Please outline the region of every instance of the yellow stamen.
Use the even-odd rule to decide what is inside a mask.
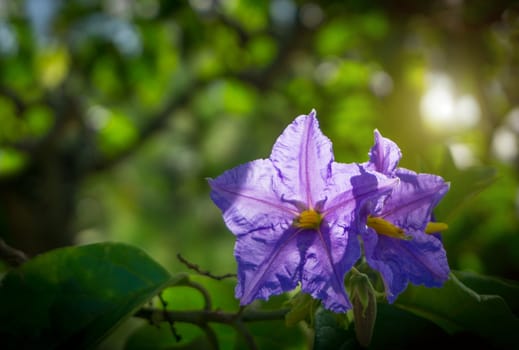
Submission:
[[[446,223],[438,222],[429,222],[426,227],[425,229],[425,233],[430,234],[439,232],[444,231],[448,229],[448,225]]]
[[[384,235],[394,238],[405,239],[410,239],[405,233],[403,229],[394,225],[388,221],[380,217],[368,216],[367,222],[367,226],[371,227],[378,233]]]
[[[299,216],[299,217],[294,220],[294,226],[299,228],[308,229],[314,229],[318,228],[322,220],[322,216],[316,211],[312,209],[308,209],[310,210],[304,210]]]

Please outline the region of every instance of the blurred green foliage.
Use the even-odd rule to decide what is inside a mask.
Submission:
[[[332,139],[338,162],[366,161],[375,128],[399,144],[403,152],[402,167],[439,174],[451,183],[451,191],[438,208],[437,219],[448,222],[450,228],[443,236],[451,267],[519,280],[518,179],[519,109],[519,5],[517,1],[410,1],[307,1],[195,0],[184,2],[161,0],[42,0],[0,1],[0,236],[17,248],[33,254],[65,245],[111,240],[138,245],[173,272],[186,269],[176,258],[177,251],[216,274],[234,272],[233,237],[226,229],[217,208],[211,203],[205,179],[246,161],[267,157],[278,134],[294,117],[316,108],[323,132]],[[424,111],[424,97],[440,85],[444,88],[429,109]],[[464,96],[475,102],[475,108],[460,103]],[[437,118],[426,119],[427,112]]]

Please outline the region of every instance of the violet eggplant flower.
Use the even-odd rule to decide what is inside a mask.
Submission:
[[[335,312],[344,312],[351,307],[344,285],[344,276],[359,258],[360,250],[358,239],[351,229],[357,225],[358,212],[366,201],[390,191],[396,181],[376,172],[372,173],[355,164],[343,164],[335,162],[331,142],[319,129],[316,113],[313,109],[310,114],[297,117],[284,131],[274,145],[270,158],[252,161],[227,171],[215,179],[209,179],[212,199],[221,210],[226,225],[237,238],[234,251],[238,266],[238,283],[234,292],[242,305],[246,305],[257,299],[267,299],[271,296],[292,290],[300,284],[302,291],[320,300],[326,308]]]
[[[394,142],[384,137],[375,129],[375,143],[370,152],[370,160],[362,165],[366,170],[379,172],[389,176],[394,176],[400,180],[386,200],[367,209],[363,214],[367,221],[361,230],[366,260],[369,266],[380,273],[385,285],[387,299],[390,303],[394,302],[399,294],[405,290],[409,282],[430,287],[440,287],[448,279],[449,269],[445,250],[438,232],[446,229],[447,225],[443,223],[433,222],[432,210],[449,190],[449,185],[441,177],[430,174],[420,174],[404,168],[397,167],[402,153]]]

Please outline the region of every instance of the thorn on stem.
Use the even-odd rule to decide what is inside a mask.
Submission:
[[[168,314],[167,305],[167,301],[163,298],[161,292],[158,296],[158,297],[162,305],[164,314],[164,319],[166,320],[170,327],[171,332],[177,342],[181,342],[182,338],[177,332],[174,326],[174,322],[171,318],[169,312]]]
[[[198,265],[190,262],[183,257],[178,252],[177,256],[178,260],[190,269],[196,271],[198,274],[206,276],[219,281],[228,278],[234,278],[238,275],[231,273],[230,273],[222,275],[215,275],[210,272],[206,270],[202,270]]]

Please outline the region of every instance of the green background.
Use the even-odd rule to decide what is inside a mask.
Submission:
[[[187,270],[176,258],[177,253],[215,274],[235,273],[233,254],[234,236],[225,228],[219,211],[210,200],[206,179],[252,159],[267,158],[278,135],[296,116],[316,109],[322,130],[333,142],[336,160],[343,162],[363,162],[372,143],[374,128],[398,143],[404,155],[400,166],[443,176],[452,185],[449,193],[437,208],[436,218],[450,225],[443,238],[451,268],[519,280],[518,184],[519,90],[519,6],[517,1],[335,1],[307,2],[303,1],[201,0],[184,1],[134,0],[0,1],[0,238],[31,256],[63,246],[116,240],[138,246],[171,272]]]

